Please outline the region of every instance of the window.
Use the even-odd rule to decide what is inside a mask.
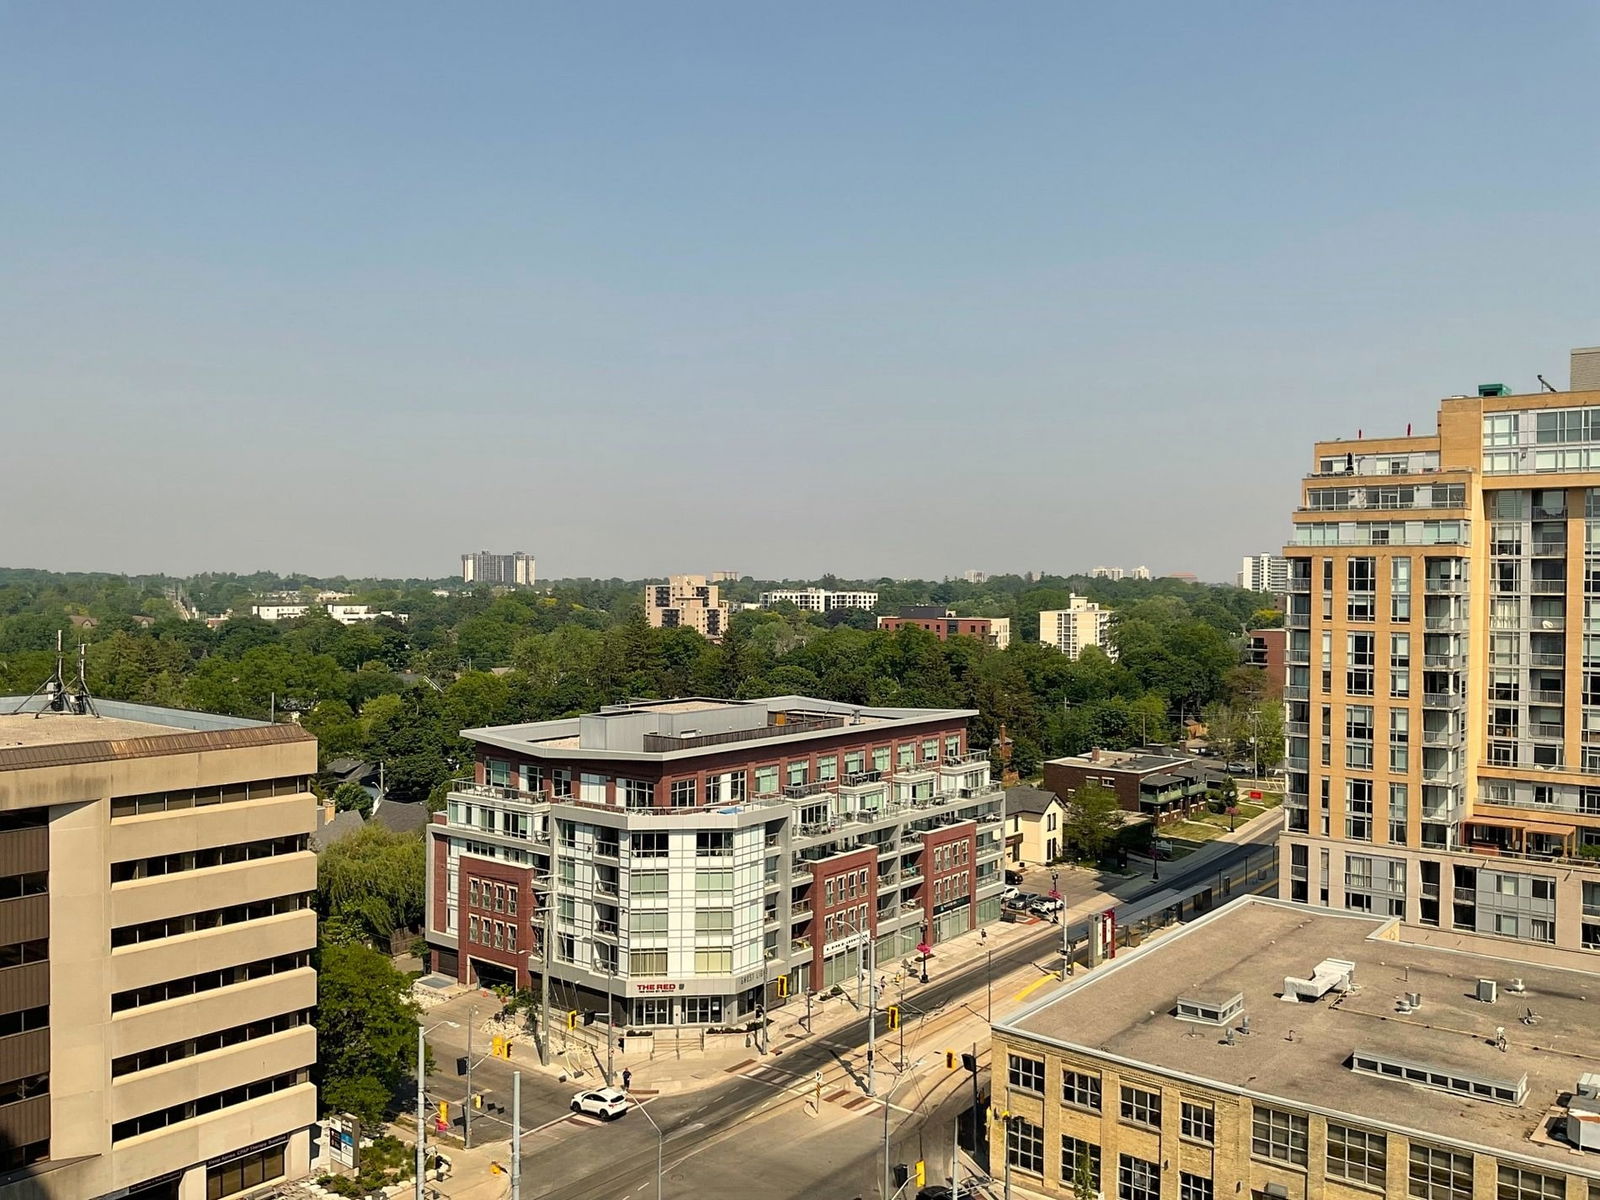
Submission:
[[[733,851],[733,834],[731,830],[703,831],[696,834],[696,857],[722,857],[731,855]]]
[[[469,877],[469,905],[476,908],[479,904],[479,883],[477,877]]]
[[[776,765],[757,767],[754,773],[755,795],[775,795],[779,790],[778,781],[779,769]]]
[[[629,913],[629,932],[642,935],[655,934],[665,934],[668,930],[668,911],[661,910],[632,908]]]
[[[1183,1101],[1181,1107],[1180,1133],[1182,1137],[1209,1145],[1214,1144],[1214,1128],[1215,1116],[1213,1106],[1206,1103]]]
[[[552,794],[554,798],[570,798],[572,794],[572,778],[571,771],[567,769],[556,769],[551,772]]]
[[[469,917],[468,940],[475,943],[478,941],[478,918],[474,915]]]
[[[631,856],[636,858],[667,857],[668,851],[668,834],[664,832],[635,832],[630,835]]]
[[[723,1011],[721,997],[686,997],[682,1002],[684,1024],[705,1024],[721,1022]]]
[[[653,949],[651,950],[630,950],[629,955],[629,967],[631,975],[656,976],[665,975],[667,971],[667,949]]]
[[[584,802],[592,804],[605,805],[608,801],[608,789],[609,777],[601,775],[588,773],[581,773],[580,778],[580,799]]]
[[[1386,1167],[1386,1136],[1337,1124],[1330,1121],[1327,1126],[1326,1172],[1328,1176],[1374,1187],[1381,1190],[1385,1187]]]
[[[1179,1200],[1213,1200],[1214,1193],[1212,1180],[1208,1177],[1187,1172],[1180,1172]]]
[[[1257,1106],[1253,1114],[1251,1151],[1254,1156],[1305,1166],[1307,1162],[1308,1122],[1305,1116]]]
[[[715,949],[701,948],[697,947],[695,951],[695,974],[700,975],[726,975],[732,973],[732,948]]]
[[[1372,841],[1373,785],[1371,780],[1352,779],[1346,781],[1346,836],[1349,840]]]
[[[1044,1161],[1044,1136],[1043,1129],[1021,1118],[1013,1117],[1007,1122],[1006,1143],[1007,1162],[1019,1169],[1042,1176]]]
[[[1101,1109],[1101,1081],[1098,1075],[1070,1070],[1063,1070],[1062,1099],[1064,1103],[1097,1112]]]
[[[516,886],[509,886],[507,889],[507,913],[514,916],[517,912],[518,890]]]
[[[1042,1094],[1044,1088],[1044,1061],[1010,1054],[1008,1062],[1008,1081],[1012,1087]]]
[[[817,763],[819,781],[826,782],[836,781],[838,775],[836,755],[818,756]]]
[[[846,752],[843,758],[843,770],[847,776],[862,772],[865,768],[865,751],[860,751]]]
[[[1121,1088],[1120,1103],[1120,1116],[1122,1120],[1130,1123],[1154,1128],[1159,1127],[1161,1119],[1161,1094],[1124,1084]]]
[[[1061,1180],[1069,1188],[1082,1184],[1091,1193],[1098,1190],[1100,1186],[1101,1160],[1100,1147],[1096,1144],[1063,1135],[1061,1141]]]
[[[1411,1143],[1408,1166],[1408,1195],[1415,1200],[1473,1200],[1473,1159],[1471,1154],[1460,1154]]]
[[[645,902],[655,898],[663,898],[667,895],[669,877],[666,872],[633,872],[629,878],[630,893],[635,903]]]
[[[809,764],[807,760],[788,763],[786,769],[786,778],[788,786],[795,787],[804,785],[808,780]]]
[[[619,779],[618,784],[625,807],[632,810],[647,809],[654,805],[654,785],[647,781]]]
[[[697,788],[697,781],[693,779],[673,781],[670,786],[670,793],[671,807],[676,808],[692,807],[696,804]]]
[[[877,747],[872,750],[872,770],[882,773],[887,772],[890,766],[891,751],[889,747]]]
[[[733,925],[733,909],[702,909],[695,912],[695,930],[697,935],[720,935],[720,940],[727,941],[731,936]]]
[[[731,902],[731,895],[733,888],[733,871],[709,871],[701,870],[695,872],[696,894],[702,896],[721,896],[724,901]]]
[[[939,743],[937,739],[926,739],[921,742],[921,757],[923,762],[936,762],[939,757]]]
[[[1501,1164],[1498,1168],[1496,1200],[1565,1200],[1566,1188],[1564,1177],[1552,1176],[1525,1170],[1512,1166]]]
[[[226,1162],[206,1168],[206,1200],[218,1200],[277,1179],[285,1174],[285,1159],[286,1141],[236,1157]]]
[[[906,771],[912,768],[915,754],[915,745],[907,742],[896,747],[896,764],[897,770]]]
[[[1119,1156],[1118,1175],[1118,1200],[1160,1200],[1160,1174],[1158,1164],[1124,1154]]]

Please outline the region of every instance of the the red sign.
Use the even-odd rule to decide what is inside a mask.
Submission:
[[[641,983],[636,985],[639,992],[669,992],[679,990],[682,985],[677,982],[661,982],[657,983]]]
[[[1262,792],[1258,790],[1253,790],[1249,793],[1249,797],[1252,799],[1258,800],[1262,798]]]

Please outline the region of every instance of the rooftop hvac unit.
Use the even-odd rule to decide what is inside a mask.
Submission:
[[[1421,1009],[1421,995],[1417,992],[1407,992],[1405,995],[1406,1003],[1413,1010]]]
[[[1587,1073],[1579,1077],[1577,1084],[1577,1095],[1593,1099],[1600,1099],[1600,1074],[1592,1073]]]
[[[1478,979],[1476,989],[1476,998],[1482,1002],[1492,1004],[1497,1001],[1498,986],[1495,980],[1489,979]]]

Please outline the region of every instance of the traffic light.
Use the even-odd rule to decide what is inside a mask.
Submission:
[[[468,1067],[468,1059],[464,1056],[459,1056],[456,1060],[456,1075],[463,1076],[467,1073]]]
[[[919,1189],[925,1185],[926,1175],[925,1160],[918,1160],[914,1165],[914,1176],[916,1185]]]
[[[438,1120],[441,1125],[449,1125],[449,1106],[447,1102],[440,1101],[437,1106],[438,1116]]]
[[[501,1036],[497,1035],[492,1038],[491,1056],[496,1057],[506,1057],[505,1052],[505,1038]]]
[[[962,1066],[968,1071],[974,1074],[978,1074],[978,1064],[976,1055],[971,1053],[963,1053],[961,1056]]]
[[[956,1056],[955,1052],[947,1050],[945,1053],[947,1069],[955,1070],[956,1064]]]
[[[577,1028],[578,1010],[568,1010],[567,1015],[567,1026],[570,1031]]]
[[[900,1024],[900,1008],[896,1005],[891,1005],[887,1007],[887,1029],[892,1031],[898,1029]]]
[[[471,1098],[473,1109],[481,1111],[483,1107],[483,1093],[474,1093]]]
[[[583,1025],[589,1026],[594,1024],[597,1016],[596,1012],[592,1011],[585,1011],[582,1015]]]
[[[910,1169],[908,1165],[903,1163],[896,1163],[893,1168],[893,1181],[896,1188],[903,1188],[910,1178]]]
[[[777,977],[775,984],[775,992],[778,997],[783,998],[789,996],[789,979],[787,975]]]

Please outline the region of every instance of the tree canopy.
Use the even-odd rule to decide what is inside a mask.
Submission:
[[[315,1069],[322,1102],[328,1110],[351,1113],[366,1122],[380,1122],[395,1095],[414,1074],[417,1008],[410,995],[410,979],[392,966],[387,956],[359,943],[323,945],[320,952],[317,1007],[318,1055]]]

